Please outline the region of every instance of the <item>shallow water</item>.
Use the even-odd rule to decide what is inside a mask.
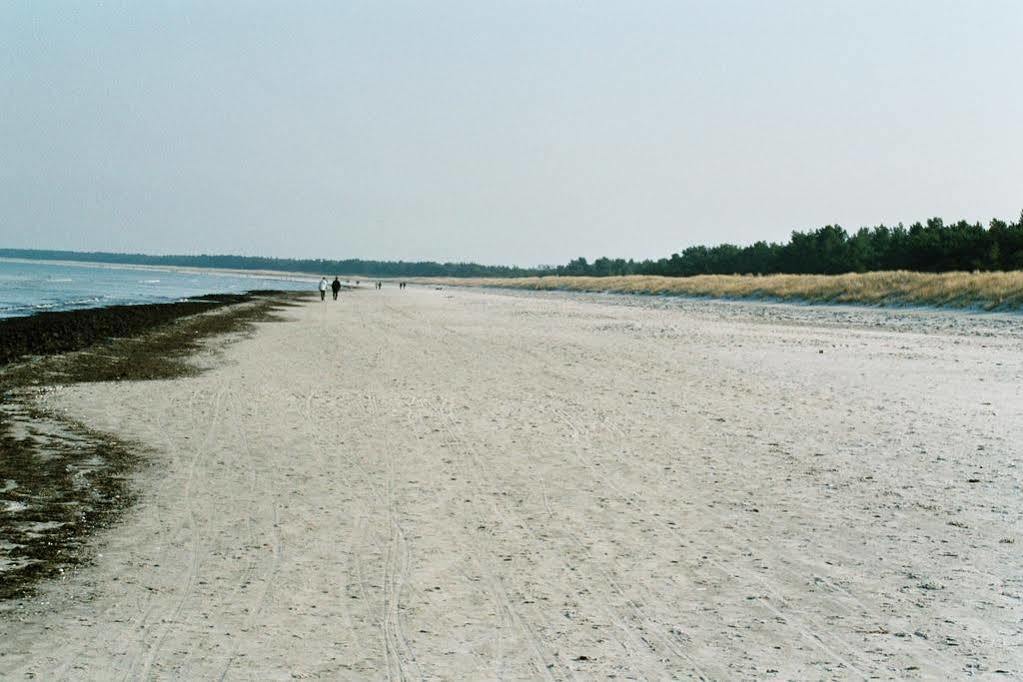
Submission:
[[[260,289],[293,290],[314,290],[318,281],[315,276],[270,276],[246,273],[201,272],[176,269],[81,263],[74,264],[0,259],[0,318],[25,316],[44,311],[61,311],[124,304],[158,303],[215,293],[236,293]]]

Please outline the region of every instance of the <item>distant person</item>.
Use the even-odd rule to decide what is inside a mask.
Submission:
[[[340,282],[338,277],[335,277],[331,285],[333,296],[333,300],[338,300],[339,292],[342,286]]]
[[[321,301],[325,301],[325,296],[328,285],[326,277],[322,277],[319,285],[319,289],[321,297]]]

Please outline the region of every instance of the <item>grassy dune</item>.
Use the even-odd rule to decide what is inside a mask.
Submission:
[[[915,305],[1012,310],[1023,310],[1023,271],[924,273],[902,271],[839,274],[835,275],[707,275],[681,278],[654,276],[582,277],[466,278],[432,278],[417,281],[458,286],[487,286],[539,290],[559,290],[732,298],[766,298],[795,301],[887,305]]]

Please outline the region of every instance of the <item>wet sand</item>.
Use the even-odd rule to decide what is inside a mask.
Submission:
[[[226,348],[217,365],[199,376],[163,381],[81,385],[48,393],[41,406],[147,447],[151,463],[133,480],[139,503],[98,540],[95,564],[42,588],[36,597],[0,608],[0,677],[96,679],[419,679],[707,678],[728,679],[934,678],[1023,675],[1023,462],[1023,320],[1014,316],[677,301],[649,298],[385,288],[302,305]]]

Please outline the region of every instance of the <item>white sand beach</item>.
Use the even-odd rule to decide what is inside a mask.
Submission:
[[[86,680],[475,679],[925,679],[1023,676],[1023,317],[684,301],[650,298],[387,287],[304,304],[198,360],[212,368],[197,377],[159,382],[81,385],[48,393],[45,406],[145,447],[149,461],[138,473],[139,503],[97,540],[97,560],[0,616],[0,679]]]

